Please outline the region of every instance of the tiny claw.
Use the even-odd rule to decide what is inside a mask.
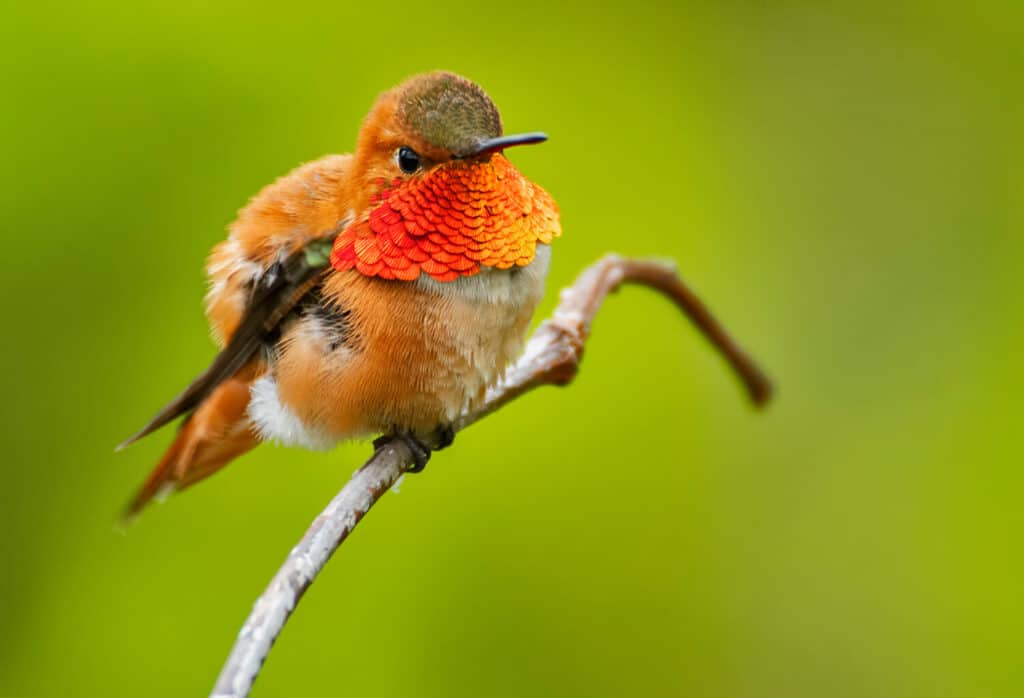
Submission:
[[[434,450],[440,450],[448,447],[453,444],[455,437],[455,431],[451,424],[445,424],[437,427],[433,434],[433,437],[436,443]]]

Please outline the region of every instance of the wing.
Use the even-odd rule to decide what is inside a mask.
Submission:
[[[238,326],[228,342],[205,371],[159,412],[139,431],[118,446],[119,450],[142,438],[177,418],[194,410],[220,384],[233,376],[249,362],[265,342],[272,337],[283,319],[322,278],[330,270],[329,257],[333,241],[337,234],[337,229],[329,235],[314,239],[281,261],[275,263],[258,280]]]

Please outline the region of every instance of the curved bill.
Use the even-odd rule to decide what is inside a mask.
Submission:
[[[486,139],[477,144],[475,148],[461,157],[470,157],[482,155],[500,151],[510,147],[524,145],[537,144],[545,141],[549,138],[544,132],[530,132],[519,134],[507,135],[494,138]]]

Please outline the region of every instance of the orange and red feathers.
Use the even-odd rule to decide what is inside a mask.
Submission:
[[[354,269],[366,276],[412,281],[422,272],[441,282],[476,274],[482,265],[502,269],[527,265],[533,260],[538,242],[547,244],[560,233],[557,205],[547,192],[527,179],[500,153],[483,162],[450,161],[427,175],[405,181],[396,179],[382,190],[377,204],[366,217],[350,225],[336,239],[331,257],[332,266],[339,271]]]

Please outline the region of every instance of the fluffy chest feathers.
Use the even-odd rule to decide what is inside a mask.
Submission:
[[[453,420],[465,409],[477,403],[520,352],[531,317],[543,293],[550,257],[549,246],[541,244],[532,263],[510,269],[483,269],[477,274],[442,283],[424,275],[412,283],[371,278],[352,271],[331,274],[320,289],[316,309],[299,314],[286,328],[273,353],[267,380],[273,381],[273,400],[253,405],[249,412],[263,437],[310,445],[325,445],[343,438],[372,434],[399,428],[424,433]],[[307,432],[296,432],[296,420]]]

